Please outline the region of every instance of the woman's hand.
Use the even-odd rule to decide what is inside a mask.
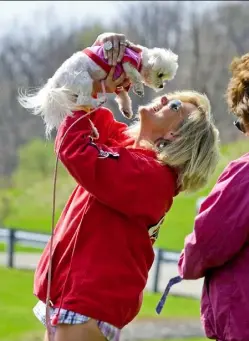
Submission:
[[[125,73],[122,73],[118,79],[113,80],[113,76],[115,71],[115,67],[112,67],[107,77],[104,81],[106,93],[112,93],[116,91],[118,87],[119,88],[126,87],[128,86],[130,82],[128,78],[126,78]],[[97,93],[101,93],[102,91],[101,81],[94,81],[93,84],[93,95],[96,95]]]
[[[124,34],[112,33],[104,33],[99,35],[93,45],[99,45],[103,44],[109,40],[112,44],[113,48],[111,50],[107,51],[104,50],[104,55],[105,59],[108,59],[108,64],[111,65],[115,65],[122,60],[126,46],[130,48],[136,52],[140,52],[141,50],[140,48],[133,43],[127,40]]]

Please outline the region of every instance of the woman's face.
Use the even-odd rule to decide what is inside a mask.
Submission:
[[[140,138],[149,139],[152,143],[161,138],[171,140],[174,138],[174,134],[178,128],[181,122],[192,112],[197,109],[193,104],[181,101],[176,99],[170,100],[166,96],[162,96],[158,101],[145,106],[139,108],[139,113],[141,125],[140,128]]]

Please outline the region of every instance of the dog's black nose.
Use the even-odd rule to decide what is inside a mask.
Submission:
[[[163,85],[159,85],[159,87],[161,90],[164,86]]]

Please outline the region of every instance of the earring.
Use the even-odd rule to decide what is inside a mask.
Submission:
[[[168,140],[161,138],[162,139],[158,139],[156,143],[156,146],[159,151],[163,150],[170,142],[170,140]]]

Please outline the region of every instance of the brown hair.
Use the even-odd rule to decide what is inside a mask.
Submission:
[[[249,53],[239,57],[234,58],[230,65],[230,69],[232,76],[229,81],[226,93],[226,97],[228,105],[230,111],[238,117],[242,119],[242,123],[246,126],[249,126]]]

